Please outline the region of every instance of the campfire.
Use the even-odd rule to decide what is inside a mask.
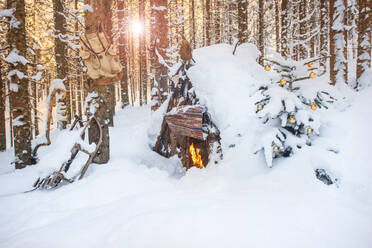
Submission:
[[[211,120],[206,107],[199,105],[185,106],[181,106],[174,109],[165,115],[161,133],[159,136],[154,150],[165,157],[170,157],[176,155],[180,158],[183,165],[186,169],[194,167],[201,168],[205,168],[210,161],[210,153],[219,153],[222,158],[222,154],[220,144],[220,138],[218,130]]]
[[[190,152],[191,157],[193,164],[193,166],[200,168],[202,168],[204,167],[201,155],[200,154],[200,149],[196,148],[195,150],[193,142],[190,146],[189,150]]]

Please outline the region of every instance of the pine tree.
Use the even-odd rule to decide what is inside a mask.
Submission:
[[[118,22],[119,30],[119,36],[118,43],[120,60],[123,67],[123,75],[120,82],[121,102],[121,107],[124,108],[129,105],[128,78],[128,61],[127,57],[128,53],[127,42],[128,30],[127,32],[128,18],[128,11],[126,7],[125,2],[124,0],[119,0],[117,3],[118,12],[117,17],[118,15],[119,24]]]
[[[147,75],[147,66],[146,45],[146,35],[145,33],[141,33],[140,35],[139,33],[139,53],[140,57],[139,60],[140,76],[140,85],[142,89],[141,93],[140,91],[141,97],[141,105],[143,104],[147,104],[147,84],[148,80]],[[145,25],[145,5],[144,1],[140,1],[139,4],[139,15],[140,21],[142,25]]]
[[[57,111],[59,115],[58,122],[58,129],[66,129],[67,124],[71,122],[70,103],[70,90],[69,86],[67,61],[66,54],[67,56],[67,47],[64,41],[67,38],[65,26],[66,26],[66,22],[64,14],[64,0],[53,0],[54,26],[55,30],[54,34],[55,40],[55,57],[57,69],[56,70],[56,80],[62,80],[66,88],[66,94],[62,97],[58,98],[58,104]]]
[[[191,35],[190,40],[192,40],[192,45],[195,50],[196,46],[196,36],[195,13],[195,4],[194,0],[190,0],[189,9],[189,13],[192,13],[189,15],[189,19],[190,27],[189,25],[190,35]]]
[[[6,100],[5,93],[5,80],[3,80],[2,73],[2,64],[0,59],[0,151],[4,151],[6,148],[6,129],[5,110],[6,112],[5,103],[5,98]]]
[[[5,61],[9,62],[9,70],[8,74],[10,89],[10,106],[12,117],[12,121],[14,136],[15,167],[19,169],[23,168],[32,163],[31,148],[32,133],[31,122],[31,106],[28,92],[29,86],[29,79],[24,75],[27,75],[27,63],[30,63],[25,59],[27,50],[26,43],[25,16],[25,0],[8,0],[7,5],[7,9],[15,9],[13,15],[18,22],[10,26],[8,33],[8,41],[10,48],[10,52]]]
[[[158,85],[159,92],[161,100],[159,101],[164,102],[167,96],[168,88],[168,68],[166,63],[167,59],[166,51],[168,47],[168,21],[167,0],[152,0],[151,5],[152,35],[151,46],[152,65],[155,70],[155,80]]]
[[[320,1],[320,31],[319,44],[320,48],[319,48],[321,56],[325,57],[327,56],[329,52],[328,45],[328,39],[329,31],[328,33],[329,27],[328,29],[329,21],[329,0],[322,0],[324,1]],[[325,68],[326,68],[326,60],[325,58],[320,60],[320,65]]]
[[[371,40],[372,10],[372,0],[359,0],[358,2],[359,10],[358,31],[359,37],[358,35],[357,67],[356,76],[357,82],[356,87],[358,87],[360,79],[362,75],[367,69],[371,67],[371,44],[372,44]]]
[[[215,27],[214,25],[215,33],[215,44],[217,44],[221,43],[222,38],[221,27],[221,14],[222,0],[215,0],[214,4],[214,21]]]
[[[109,86],[94,84],[92,79],[88,79],[88,84],[92,85],[91,91],[87,97],[91,104],[98,106],[94,113],[89,113],[95,115],[99,122],[102,128],[103,138],[102,143],[96,157],[95,156],[94,163],[103,164],[108,162],[110,158],[109,128],[108,127],[111,120],[110,102],[110,98],[107,98],[108,92],[110,93]],[[105,31],[107,33],[111,33],[111,10],[112,0],[92,0],[86,2],[92,6],[93,6],[93,12],[86,12],[85,19],[86,32],[87,34]],[[90,143],[98,143],[99,129],[95,124],[89,127],[89,139]]]
[[[274,0],[275,10],[275,27],[276,45],[276,52],[279,53],[280,53],[281,50],[280,49],[281,42],[280,41],[280,19],[279,4],[279,0]]]
[[[205,28],[206,32],[205,37],[206,42],[205,43],[206,46],[210,46],[211,44],[212,36],[212,32],[211,27],[212,29],[211,14],[211,0],[206,0],[205,3]]]
[[[248,33],[247,14],[247,0],[237,0],[238,16],[238,40],[242,43],[244,43],[248,41]],[[262,2],[262,0],[259,0],[259,2]],[[259,12],[260,14],[260,9]]]
[[[294,61],[289,61],[286,64],[275,61],[268,61],[281,75],[280,81],[276,82],[276,78],[273,78],[270,83],[263,83],[257,90],[257,98],[259,99],[256,103],[257,111],[257,115],[263,122],[265,132],[257,148],[258,150],[263,150],[266,162],[269,168],[273,166],[273,159],[281,157],[287,157],[298,151],[306,145],[311,146],[312,142],[320,132],[322,124],[319,115],[315,112],[319,109],[328,109],[331,103],[335,100],[331,95],[334,91],[334,87],[315,80],[310,82],[302,80],[311,78],[305,75],[302,78],[298,73],[305,71],[307,66],[309,72],[313,72],[309,64],[302,65],[298,64],[293,68]]]
[[[289,40],[289,23],[288,19],[290,18],[289,15],[289,5],[288,0],[282,0],[281,9],[282,10],[281,13],[281,56],[285,58],[288,58],[289,54],[289,46],[288,48]]]
[[[346,52],[344,31],[345,29],[344,25],[345,21],[345,5],[343,0],[330,0],[330,20],[331,18],[330,27],[330,55],[331,53],[330,62],[330,76],[331,84],[334,85],[337,83],[347,83],[347,73],[346,60],[345,56]]]
[[[265,46],[264,41],[265,30],[264,17],[265,13],[264,6],[264,0],[258,0],[258,49],[261,53],[261,55],[259,59],[259,63],[263,66],[263,62],[262,58],[265,56],[264,51]]]

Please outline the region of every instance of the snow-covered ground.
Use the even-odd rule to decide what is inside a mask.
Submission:
[[[153,114],[148,107],[130,107],[118,112],[115,117],[115,127],[111,129],[111,159],[108,165],[92,165],[83,180],[49,191],[22,192],[30,189],[35,178],[57,168],[68,155],[76,133],[53,133],[51,147],[40,149],[40,161],[38,165],[15,171],[10,169],[11,151],[0,153],[0,247],[177,247],[344,247],[367,248],[372,246],[372,164],[371,160],[372,86],[356,94],[344,88],[339,91],[348,98],[339,102],[329,111],[319,111],[325,124],[321,130],[321,134],[311,147],[305,147],[292,157],[276,160],[272,169],[266,167],[262,153],[254,154],[256,143],[261,135],[261,123],[255,113],[254,99],[250,97],[257,86],[275,76],[263,70],[255,61],[256,49],[248,45],[239,48],[236,56],[231,55],[232,48],[226,44],[196,50],[193,54],[198,64],[190,69],[190,75],[201,103],[206,105],[221,132],[224,160],[216,165],[210,165],[205,169],[194,168],[184,173],[177,158],[166,159],[153,152],[151,147],[160,128],[162,109]],[[324,168],[339,179],[337,185],[327,186],[316,178],[314,171],[318,168]],[[86,157],[80,156],[77,161],[82,163]]]

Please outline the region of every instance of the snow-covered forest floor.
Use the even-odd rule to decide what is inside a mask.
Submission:
[[[315,139],[313,145],[304,147],[292,157],[275,160],[273,168],[267,168],[262,152],[255,154],[256,144],[263,134],[263,125],[256,115],[255,99],[251,97],[258,86],[276,76],[271,72],[267,72],[255,62],[256,50],[247,44],[239,48],[235,57],[231,54],[232,48],[227,45],[217,45],[194,51],[196,65],[190,69],[189,74],[201,103],[206,105],[221,134],[224,159],[217,165],[211,164],[205,169],[193,168],[185,172],[177,158],[166,159],[152,151],[161,123],[164,106],[155,113],[151,113],[150,107],[128,107],[116,113],[114,123],[115,127],[110,129],[111,149],[111,159],[107,165],[92,165],[83,180],[48,191],[23,192],[32,188],[32,184],[37,177],[59,167],[68,156],[74,140],[69,137],[77,133],[53,132],[51,146],[40,149],[40,161],[37,165],[15,171],[9,167],[12,151],[0,153],[0,247],[196,247],[347,247],[366,248],[372,245],[372,164],[371,160],[372,86],[357,93],[338,85],[339,94],[347,98],[338,100],[330,110],[318,110],[324,124],[319,137]],[[336,184],[328,186],[317,179],[314,171],[318,168],[324,168],[338,180]],[[310,84],[327,79],[317,78],[305,82]],[[76,167],[87,158],[82,155],[77,160]]]

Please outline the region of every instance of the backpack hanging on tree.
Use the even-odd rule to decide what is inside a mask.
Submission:
[[[118,53],[117,47],[112,43],[107,38],[104,32],[96,32],[94,33],[86,34],[81,37],[81,41],[82,45],[80,51],[80,55],[84,62],[87,69],[88,76],[94,80],[100,82],[100,81],[95,79],[104,78],[117,78],[120,73],[122,69]],[[104,84],[103,80],[101,83]]]

